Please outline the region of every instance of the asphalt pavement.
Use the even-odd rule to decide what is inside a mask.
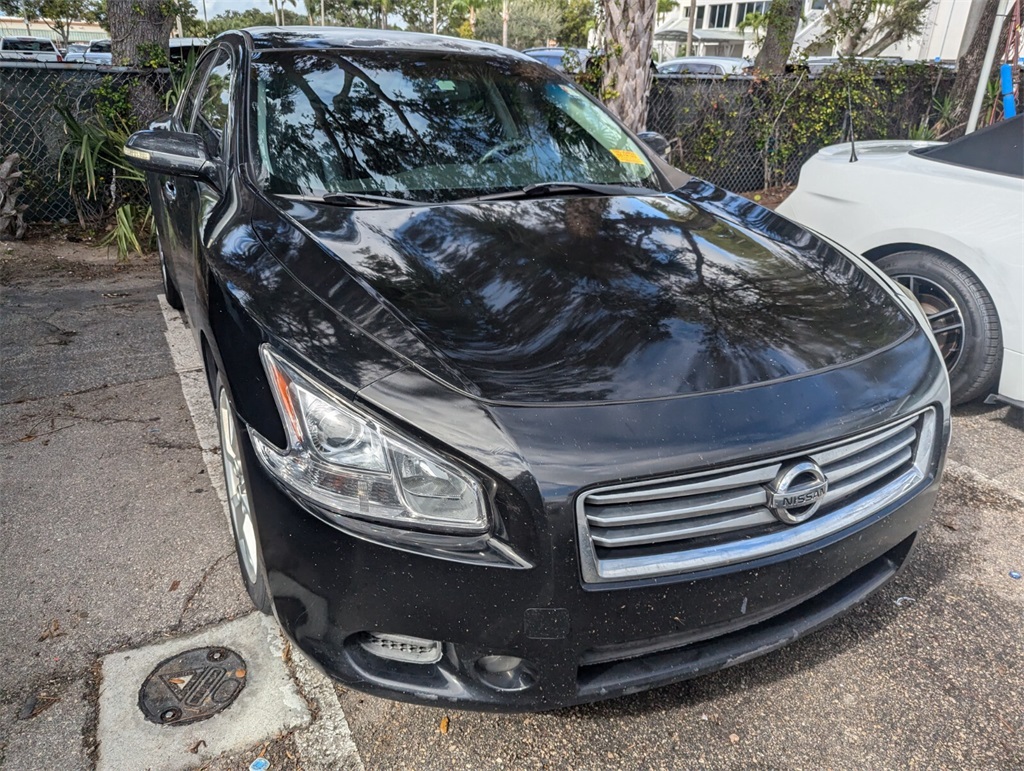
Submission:
[[[93,249],[54,241],[0,246],[0,636],[6,666],[0,668],[0,768],[192,768],[245,768],[260,755],[275,769],[564,768],[574,769],[789,768],[1024,768],[1024,581],[1010,576],[1024,567],[1024,426],[1009,409],[977,406],[956,411],[950,461],[934,519],[921,538],[911,564],[892,584],[830,627],[763,658],[691,682],[595,705],[536,715],[478,714],[399,704],[335,687],[309,667],[269,626],[262,648],[251,652],[250,679],[280,677],[291,684],[253,712],[285,710],[281,719],[242,729],[244,700],[192,727],[145,727],[131,706],[138,695],[137,661],[212,641],[244,647],[256,622],[242,587],[217,486],[216,448],[209,436],[209,408],[192,388],[198,362],[188,359],[187,330],[159,303],[159,273],[151,259],[120,265]],[[158,737],[175,736],[170,748],[114,753],[144,729]]]

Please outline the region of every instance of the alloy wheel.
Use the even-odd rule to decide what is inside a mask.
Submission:
[[[960,360],[964,347],[965,332],[963,312],[948,291],[935,282],[921,276],[910,274],[896,274],[891,277],[909,289],[921,305],[928,319],[933,334],[941,351],[947,370],[952,370]]]
[[[222,386],[218,398],[218,415],[226,490],[236,543],[241,562],[250,582],[255,584],[258,574],[258,557],[256,535],[251,506],[247,490],[240,443],[238,437],[235,421],[226,391]]]

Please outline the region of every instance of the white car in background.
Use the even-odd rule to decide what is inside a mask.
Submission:
[[[95,64],[108,65],[112,63],[111,40],[108,39],[92,40],[84,51],[69,52],[66,58],[67,62],[81,62]]]
[[[26,36],[2,36],[0,40],[0,60],[7,61],[26,61],[59,62],[64,59],[51,39]]]
[[[658,64],[657,69],[658,74],[699,75],[732,76],[750,73],[754,61],[740,58],[709,56],[700,57],[692,56],[672,59]]]
[[[851,162],[851,144],[826,147],[804,164],[796,191],[777,209],[780,213],[866,257],[915,295],[928,315],[950,374],[953,404],[963,403],[994,392],[993,399],[1024,408],[1024,115],[987,128],[950,143],[903,141],[856,142],[856,162]]]

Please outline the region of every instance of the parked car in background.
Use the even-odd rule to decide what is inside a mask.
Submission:
[[[74,43],[70,43],[64,55],[66,61],[81,61],[84,54],[88,49],[90,43],[86,42],[76,42]]]
[[[59,62],[64,60],[52,39],[27,36],[5,36],[0,38],[0,60],[9,61],[26,61]]]
[[[70,62],[80,62],[104,65],[112,64],[111,41],[108,39],[92,40],[84,51],[69,54],[66,60]]]
[[[584,91],[530,57],[482,42],[391,31],[267,28],[225,33],[208,46],[172,117],[130,137],[123,152],[147,177],[168,303],[186,313],[216,407],[229,508],[242,579],[257,609],[274,615],[295,645],[348,687],[435,706],[506,710],[548,709],[626,694],[706,673],[775,649],[847,611],[895,576],[928,520],[941,476],[949,433],[948,379],[919,306],[869,263],[752,202],[671,168]]]
[[[799,59],[786,66],[788,71],[803,71],[814,77],[820,75],[828,69],[837,65],[853,63],[861,67],[868,67],[875,69],[914,63],[905,61],[900,57],[896,56],[888,57],[849,57],[827,56],[813,56]],[[931,64],[929,61],[923,64]]]
[[[866,257],[914,293],[925,310],[949,371],[953,403],[963,403],[994,392],[1000,400],[1024,407],[1024,167],[1024,117],[1015,117],[952,142],[876,141],[856,143],[856,163],[849,144],[823,148],[803,166],[796,190],[777,211]]]
[[[657,65],[658,74],[683,75],[706,75],[729,76],[745,74],[749,73],[753,65],[752,61],[740,58],[708,56],[702,57],[682,57],[669,60]]]
[[[178,64],[187,60],[191,57],[197,58],[209,43],[209,38],[195,37],[189,37],[185,38],[170,38],[168,45],[168,56],[170,64]]]
[[[579,72],[585,70],[590,57],[590,52],[585,48],[542,47],[526,49],[521,52],[559,71]],[[567,51],[569,55],[566,57]]]

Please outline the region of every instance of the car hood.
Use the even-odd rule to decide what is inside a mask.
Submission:
[[[436,379],[471,396],[499,403],[624,402],[746,387],[840,366],[897,343],[914,325],[886,289],[848,257],[788,221],[751,202],[696,180],[672,194],[641,197],[574,197],[363,210],[278,198],[271,199],[285,217],[277,222],[257,215],[253,223],[267,247],[310,291],[365,332]]]

